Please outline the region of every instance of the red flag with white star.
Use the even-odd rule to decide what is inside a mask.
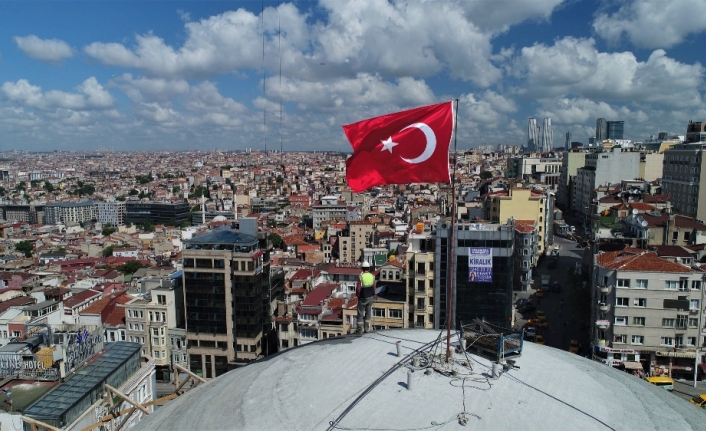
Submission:
[[[354,192],[360,192],[376,185],[422,183],[450,183],[449,165],[448,160],[454,121],[452,101],[385,115],[343,126],[344,131],[353,148],[353,155],[345,161],[347,166],[346,175],[348,184]]]

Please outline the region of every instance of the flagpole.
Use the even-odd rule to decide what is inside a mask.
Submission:
[[[448,363],[450,359],[451,331],[453,309],[452,308],[453,303],[452,296],[452,289],[454,277],[454,259],[456,218],[456,204],[455,179],[457,160],[457,124],[459,99],[454,99],[456,105],[454,115],[454,149],[453,168],[451,180],[452,197],[451,222],[451,227],[449,237],[450,243],[449,274],[447,288],[447,338],[446,361]]]

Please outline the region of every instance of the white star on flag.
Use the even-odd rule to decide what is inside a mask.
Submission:
[[[382,151],[388,150],[391,154],[392,152],[392,148],[397,145],[399,144],[394,142],[393,142],[391,136],[386,140],[381,141],[383,145],[383,148],[380,150]]]

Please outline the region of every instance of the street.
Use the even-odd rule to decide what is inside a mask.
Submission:
[[[590,313],[590,288],[586,282],[586,288],[582,283],[584,279],[582,275],[574,275],[574,269],[577,262],[581,262],[584,248],[579,248],[576,242],[563,238],[555,236],[554,245],[559,247],[559,255],[555,269],[548,269],[550,258],[544,255],[533,272],[532,290],[525,292],[517,292],[517,298],[530,298],[537,308],[546,314],[549,327],[536,331],[544,337],[546,345],[568,351],[570,340],[578,340],[581,346],[581,355],[589,354],[590,336],[588,325],[580,325],[581,321],[586,323]],[[552,284],[557,280],[561,286],[561,292],[545,292],[543,297],[537,298],[535,291],[541,287],[541,275],[550,275]],[[535,312],[528,312],[524,316],[517,314],[517,326],[522,327],[528,318],[535,318]]]

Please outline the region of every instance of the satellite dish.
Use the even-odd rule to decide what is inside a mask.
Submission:
[[[638,210],[637,209],[633,209],[632,212],[633,215],[637,215],[638,214]]]
[[[641,223],[641,224],[643,227],[647,227],[648,226],[648,222],[645,220],[644,219]]]

